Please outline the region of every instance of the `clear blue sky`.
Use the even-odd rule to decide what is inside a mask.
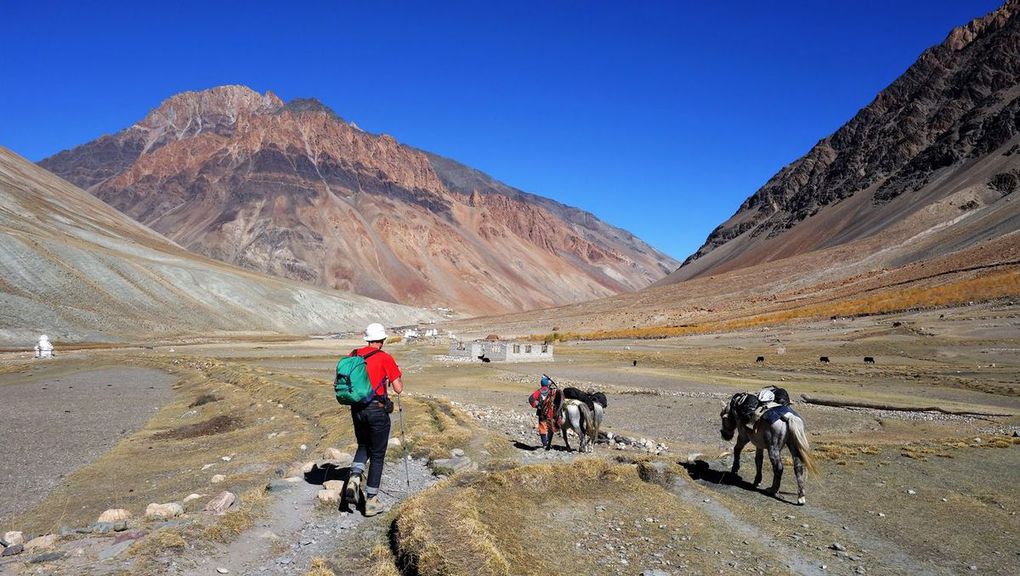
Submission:
[[[999,2],[979,0],[730,1],[570,1],[176,2],[49,2],[0,0],[4,32],[0,36],[0,144],[35,160],[128,126],[173,93],[239,83],[285,98],[315,96],[368,131],[389,133],[400,141],[459,160],[516,187],[586,209],[681,260],[696,249],[710,232],[772,175],[847,120],[908,67],[925,48],[942,41],[951,28],[997,8]]]

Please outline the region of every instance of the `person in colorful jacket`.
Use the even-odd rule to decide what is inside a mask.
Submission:
[[[529,404],[536,409],[536,414],[538,418],[538,433],[545,450],[550,450],[553,437],[558,428],[557,414],[562,400],[562,393],[549,376],[543,375],[540,382],[540,388],[531,394],[529,398]]]

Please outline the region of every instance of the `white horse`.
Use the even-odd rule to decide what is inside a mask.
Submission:
[[[568,388],[563,391],[565,397],[560,407],[559,424],[567,449],[570,450],[567,432],[569,426],[579,438],[579,452],[592,452],[594,444],[597,440],[607,402],[605,394],[592,392],[584,393],[576,389]],[[579,398],[586,398],[591,400],[590,408],[588,403]],[[573,391],[569,396],[567,390]]]
[[[798,504],[803,505],[806,501],[804,487],[805,468],[812,473],[817,471],[805,433],[803,420],[795,412],[784,406],[780,417],[773,419],[764,415],[752,423],[751,415],[759,405],[758,398],[751,394],[739,393],[733,395],[729,403],[725,405],[720,415],[722,422],[720,432],[724,440],[731,440],[736,432],[737,439],[733,452],[733,462],[731,473],[738,475],[742,448],[750,441],[756,448],[755,462],[757,471],[752,485],[757,486],[761,483],[764,451],[768,451],[773,471],[773,483],[765,492],[773,496],[778,492],[783,473],[782,448],[788,446],[792,456],[798,489]]]

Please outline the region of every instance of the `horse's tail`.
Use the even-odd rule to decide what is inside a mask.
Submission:
[[[784,417],[790,431],[793,445],[808,472],[815,474],[819,471],[812,454],[804,429],[803,420],[795,414],[791,413],[787,413]]]
[[[582,403],[578,403],[577,406],[579,410],[581,423],[580,423],[581,431],[590,437],[594,437],[595,433],[595,423],[593,414],[586,404]]]

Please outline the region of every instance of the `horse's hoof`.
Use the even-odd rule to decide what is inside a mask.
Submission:
[[[803,496],[799,496],[797,502],[799,505],[803,505],[806,504],[806,498]]]

